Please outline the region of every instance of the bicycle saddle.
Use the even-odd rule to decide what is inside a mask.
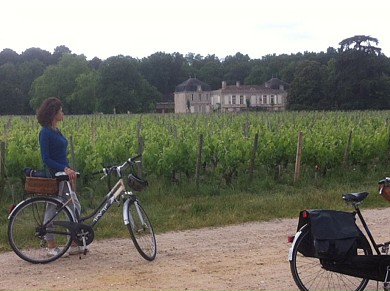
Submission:
[[[65,172],[61,171],[62,172],[56,172],[55,174],[55,178],[59,181],[69,181],[69,177]],[[78,172],[76,172],[76,174],[78,178],[80,177],[80,173]]]
[[[364,200],[368,195],[370,193],[366,192],[359,192],[355,193],[351,193],[343,194],[341,198],[347,202],[360,202]]]

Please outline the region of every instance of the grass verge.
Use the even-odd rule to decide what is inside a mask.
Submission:
[[[292,181],[292,175],[281,176],[277,179],[264,175],[251,181],[246,177],[237,177],[231,185],[227,186],[221,182],[217,182],[212,177],[204,178],[198,188],[193,180],[184,179],[175,183],[149,178],[150,186],[138,196],[152,223],[156,233],[160,233],[206,227],[212,227],[256,221],[266,221],[278,218],[297,218],[299,213],[303,209],[313,209],[318,208],[327,209],[350,210],[342,201],[341,194],[351,192],[366,191],[370,193],[362,208],[388,207],[388,203],[377,194],[377,181],[385,176],[384,168],[369,172],[359,170],[348,172],[328,173],[326,177],[315,178],[311,175],[303,174],[303,178],[296,182]],[[16,203],[22,199],[22,190],[21,181],[10,179],[6,185],[2,196],[0,214],[0,251],[6,251],[10,250],[7,238],[7,223],[8,207],[10,203]],[[123,224],[122,213],[122,208],[113,206],[99,222],[95,229],[95,238],[100,239],[118,237],[129,237],[127,229]],[[83,207],[83,213],[89,213],[93,208],[98,206],[103,198],[107,189],[100,181],[89,181],[88,186],[79,186],[79,196]]]

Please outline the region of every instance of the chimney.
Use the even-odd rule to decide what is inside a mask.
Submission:
[[[226,89],[226,81],[222,81],[222,89]]]
[[[240,81],[236,81],[236,87],[239,88],[240,86]]]

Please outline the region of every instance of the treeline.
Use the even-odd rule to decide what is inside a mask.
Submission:
[[[221,87],[221,82],[260,85],[272,77],[278,77],[289,84],[288,110],[345,110],[390,109],[390,59],[383,54],[378,46],[378,40],[369,36],[360,35],[342,40],[338,49],[329,47],[326,52],[307,52],[288,55],[268,55],[258,59],[250,59],[248,55],[240,53],[220,59],[214,55],[203,56],[191,53],[184,56],[179,53],[170,54],[158,52],[141,59],[120,55],[103,60],[96,57],[88,61],[85,56],[73,54],[65,45],[56,47],[53,53],[37,48],[30,48],[20,54],[8,48],[0,52],[0,115],[14,114],[18,115],[33,114],[43,99],[49,96],[56,96],[63,100],[66,114],[113,113],[139,113],[154,112],[156,103],[166,101],[173,101],[173,93],[176,86],[190,77],[195,77],[209,84],[213,90]]]

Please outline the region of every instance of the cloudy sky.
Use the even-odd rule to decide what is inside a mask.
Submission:
[[[220,59],[238,52],[249,55],[252,59],[272,54],[288,54],[308,51],[313,52],[326,51],[328,47],[338,48],[340,40],[357,35],[366,35],[377,38],[384,54],[390,58],[390,40],[388,11],[383,5],[384,1],[339,0],[318,1],[314,0],[280,0],[276,1],[250,0],[231,1],[205,0],[190,1],[182,0],[78,0],[59,1],[55,0],[11,0],[1,2],[0,32],[0,51],[8,47],[20,54],[28,48],[37,47],[52,52],[58,45],[66,45],[73,53],[84,54],[89,60],[96,56],[104,60],[110,56],[123,55],[139,58],[147,57],[156,52],[172,53],[177,52],[185,55],[189,53],[199,54],[203,57],[214,54]]]

